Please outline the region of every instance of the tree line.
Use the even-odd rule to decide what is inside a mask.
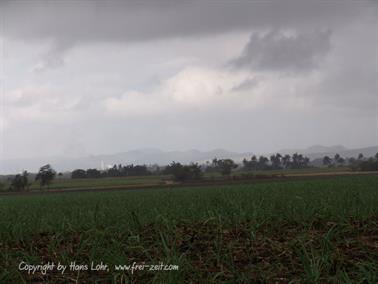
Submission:
[[[188,165],[184,165],[178,162],[174,162],[162,168],[151,170],[145,165],[134,165],[132,164],[123,166],[122,164],[115,165],[108,169],[103,171],[94,168],[85,170],[83,169],[77,169],[71,172],[71,179],[86,178],[119,177],[157,175],[171,175],[175,181],[185,181],[198,180],[202,178],[204,173],[219,173],[223,176],[229,176],[234,170],[249,171],[257,171],[287,169],[299,169],[308,168],[312,166],[309,158],[301,154],[295,153],[292,155],[282,155],[278,153],[267,157],[262,155],[258,157],[254,155],[249,159],[243,159],[242,164],[238,164],[231,159],[221,159],[215,158],[210,162],[201,165],[194,163]],[[332,157],[327,155],[322,158],[322,165],[328,167],[332,167],[349,166],[352,170],[365,171],[378,171],[378,153],[373,157],[365,158],[362,153],[356,157],[344,158],[337,154]],[[34,179],[40,184],[40,188],[48,188],[51,183],[58,173],[48,164],[40,168]],[[26,170],[10,178],[9,190],[16,191],[25,191],[30,189],[29,174]]]
[[[271,155],[268,160],[268,158],[260,155],[258,159],[254,154],[249,160],[243,158],[243,165],[245,170],[268,170],[289,169],[301,169],[310,167],[310,159],[302,154],[295,153],[291,156],[287,154],[286,155],[282,155],[279,153]]]
[[[41,167],[35,177],[35,181],[39,182],[41,188],[49,187],[49,186],[56,175],[56,171],[51,167],[52,166],[48,164]],[[26,191],[30,189],[31,183],[30,181],[29,183],[29,175],[30,175],[27,171],[23,171],[23,173],[21,174],[17,174],[11,179],[10,183],[9,190],[14,191]]]
[[[122,164],[118,164],[106,170],[102,171],[95,169],[86,169],[88,170],[81,169],[77,169],[71,172],[71,178],[75,179],[80,178],[94,178],[113,177],[117,177],[140,176],[144,176],[153,174],[148,169],[146,165],[134,165],[132,164],[123,166]]]
[[[367,171],[378,171],[378,153],[375,154],[374,157],[365,158],[363,154],[361,153],[359,154],[358,155],[356,159],[355,157],[345,158],[341,157],[339,154],[335,154],[334,157],[324,156],[322,161],[324,166],[330,167],[349,166],[352,170]]]

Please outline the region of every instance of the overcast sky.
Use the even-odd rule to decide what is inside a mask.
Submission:
[[[117,152],[149,147],[172,150],[224,148],[230,150],[264,153],[286,148],[301,148],[316,144],[330,145],[342,144],[348,147],[360,147],[378,145],[378,7],[376,1],[256,1],[211,0],[207,1],[61,1],[0,1],[0,75],[1,97],[0,104],[1,158],[13,158],[60,155],[71,156]]]

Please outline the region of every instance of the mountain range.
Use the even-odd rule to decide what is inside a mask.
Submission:
[[[129,164],[166,165],[174,161],[187,164],[193,162],[205,163],[206,161],[210,161],[214,158],[229,158],[233,159],[237,162],[241,162],[243,158],[249,158],[255,153],[249,152],[240,153],[229,151],[222,149],[217,149],[209,151],[200,151],[195,149],[184,151],[163,151],[159,149],[151,148],[146,148],[113,154],[99,155],[93,155],[76,158],[62,157],[15,159],[0,160],[0,174],[8,174],[20,172],[25,169],[31,172],[36,172],[40,166],[48,163],[52,165],[54,169],[61,172],[68,171],[79,168],[87,169],[92,168],[104,169],[115,164]],[[360,152],[366,157],[374,156],[378,151],[378,146],[354,149],[349,149],[341,145],[329,146],[315,145],[304,149],[283,149],[277,152],[283,154],[301,153],[313,160],[319,159],[327,155],[332,157],[337,153],[344,157],[357,157]],[[267,153],[263,155],[269,156],[272,153]]]

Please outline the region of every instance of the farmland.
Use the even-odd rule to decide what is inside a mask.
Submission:
[[[29,190],[34,191],[45,190],[43,191],[54,190],[92,189],[101,189],[122,188],[148,186],[153,186],[164,185],[168,181],[172,180],[171,175],[157,175],[141,176],[119,177],[91,178],[85,178],[73,179],[68,176],[60,177],[56,177],[50,184],[48,189],[45,188],[41,189],[40,183],[34,180],[35,175],[31,175],[29,179],[30,183]],[[340,167],[336,168],[313,168],[294,170],[295,169],[254,171],[238,171],[233,173],[232,176],[236,178],[245,176],[252,177],[252,181],[256,176],[264,177],[281,176],[289,177],[304,176],[319,175],[323,176],[332,175],[361,174],[361,172],[352,171],[347,167]],[[204,173],[203,181],[209,181],[211,182],[218,181],[222,182],[226,179],[218,172]],[[6,176],[0,176],[0,181],[3,185],[0,191],[9,191],[10,183]]]
[[[169,188],[138,189],[134,191],[82,192],[26,196],[0,196],[0,283],[36,282],[63,283],[143,283],[147,282],[164,283],[205,282],[210,283],[229,282],[248,283],[252,282],[337,283],[376,283],[378,279],[378,175],[362,176],[343,176],[279,182],[271,181],[259,183]],[[69,271],[65,273],[30,274],[18,270],[18,265],[22,261],[32,264],[53,262],[87,264],[103,262],[109,266],[109,271]],[[139,271],[133,272],[115,270],[114,265],[134,263],[153,264],[166,263],[180,266],[177,271]],[[151,183],[160,182],[151,178]],[[140,182],[148,182],[141,178]]]

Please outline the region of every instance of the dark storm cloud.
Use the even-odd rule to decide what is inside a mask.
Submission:
[[[330,31],[310,33],[288,34],[281,31],[271,31],[265,34],[255,33],[252,34],[249,41],[245,47],[241,56],[232,61],[231,64],[237,67],[254,70],[273,71],[298,71],[302,72],[315,68],[320,60],[330,49]]]
[[[14,1],[0,2],[0,17],[2,21],[0,32],[5,37],[27,41],[48,41],[51,45],[50,51],[44,56],[43,61],[32,71],[42,71],[63,66],[65,53],[76,45],[89,44],[96,42],[102,42],[106,43],[119,42],[128,43],[173,38],[194,37],[236,31],[245,31],[249,32],[261,29],[280,29],[285,28],[298,30],[331,27],[345,24],[345,19],[353,19],[375,6],[368,2],[357,5],[352,2],[341,2],[288,1],[229,1],[171,1],[167,0],[151,1],[32,1]],[[298,63],[307,65],[305,61]]]
[[[48,39],[56,41],[56,45],[61,43],[68,47],[74,44],[95,41],[122,41],[127,42],[149,40],[171,37],[182,37],[209,34],[243,29],[249,31],[254,28],[279,27],[299,27],[328,26],[340,23],[340,19],[352,18],[369,9],[369,5],[353,5],[353,3],[335,2],[330,3],[309,1],[237,1],[174,1],[66,1],[10,1],[1,3],[0,8],[4,26],[2,31],[7,37],[34,40]]]

